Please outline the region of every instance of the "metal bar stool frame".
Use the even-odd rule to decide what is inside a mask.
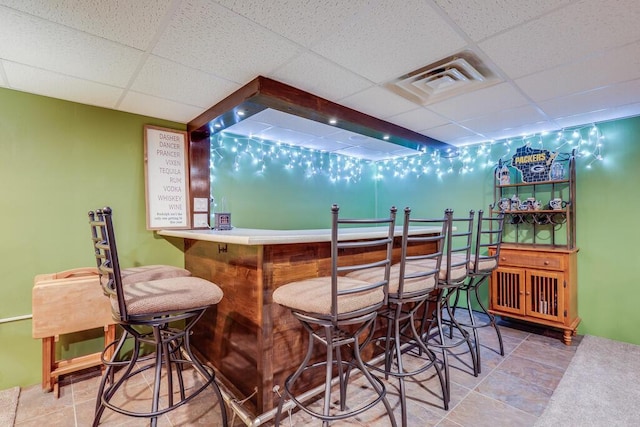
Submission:
[[[366,342],[367,337],[362,334],[373,334],[378,310],[386,304],[395,228],[396,208],[392,206],[389,216],[384,218],[352,219],[339,218],[339,206],[334,204],[331,209],[332,215],[331,248],[331,276],[298,281],[284,285],[274,291],[273,301],[290,309],[293,316],[300,321],[309,338],[307,350],[302,362],[295,372],[287,377],[284,383],[284,392],[280,399],[275,418],[275,425],[279,427],[284,403],[287,398],[305,412],[321,420],[324,426],[328,426],[330,422],[355,416],[368,410],[380,402],[384,404],[392,426],[397,427],[393,410],[386,397],[386,388],[381,380],[370,373],[361,356],[361,342]],[[325,387],[322,414],[306,406],[296,396],[293,389],[296,381],[305,371],[325,367],[324,380]],[[347,389],[350,373],[355,367],[369,382],[377,396],[371,401],[347,412]],[[321,313],[299,307],[301,302],[287,299],[292,290],[299,295],[314,287],[322,291],[319,296],[330,292],[329,306]],[[352,225],[383,225],[387,227],[384,237],[362,240],[340,235],[340,227]],[[384,251],[384,258],[364,263],[354,259],[347,265],[341,262],[343,253],[351,249],[363,250],[377,247],[380,253]],[[382,267],[381,280],[371,283],[346,277],[351,271]],[[345,311],[340,306],[350,299],[364,293],[377,293],[376,301],[353,310]],[[337,372],[339,385],[339,412],[331,411],[332,383],[334,368]],[[326,359],[310,364],[316,343],[326,347]],[[351,360],[343,360],[342,351],[346,347],[350,348]],[[313,299],[304,295],[303,300]],[[305,304],[310,301],[301,301]]]
[[[452,209],[447,209],[446,214],[450,216],[450,221],[439,279],[436,288],[430,297],[430,302],[435,303],[435,308],[431,313],[430,319],[425,311],[422,337],[429,348],[439,348],[442,353],[442,362],[444,369],[447,394],[447,402],[450,401],[450,368],[448,358],[449,350],[464,344],[468,347],[471,358],[473,375],[478,376],[477,358],[475,354],[475,347],[468,332],[457,322],[450,307],[449,300],[459,287],[463,285],[468,277],[470,261],[475,213],[472,209],[467,217],[454,217]],[[445,326],[448,326],[451,338],[448,342],[446,338]],[[453,335],[453,329],[459,330],[461,336],[457,339]],[[446,310],[447,318],[442,316]]]
[[[190,344],[191,329],[202,316],[211,303],[186,309],[136,315],[129,312],[126,302],[116,244],[112,218],[112,210],[108,207],[88,213],[94,248],[103,292],[111,299],[114,319],[124,330],[119,340],[113,342],[102,352],[102,360],[106,367],[100,382],[96,404],[93,426],[98,426],[103,413],[106,408],[131,417],[150,418],[150,426],[156,426],[158,417],[190,401],[211,386],[219,402],[223,427],[228,425],[226,410],[221,392],[215,380],[215,373],[204,366],[192,352]],[[133,376],[140,374],[149,369],[154,369],[154,386],[150,412],[136,412],[125,409],[115,404],[111,400],[123,384]],[[204,378],[203,384],[187,395],[182,374],[185,365],[193,366]],[[218,289],[214,284],[195,277],[183,277],[145,282],[152,285],[157,283],[160,288],[169,280],[186,280],[195,285],[214,286]],[[163,366],[166,372],[167,405],[162,408],[160,404],[161,381]],[[133,349],[130,356],[122,358],[120,354],[126,341],[133,337]],[[175,367],[179,385],[180,399],[174,402],[173,367]],[[154,346],[155,352],[140,358],[143,343]],[[113,356],[107,361],[104,355],[109,347],[114,347]],[[184,327],[174,327],[170,324],[176,322],[184,322]],[[152,362],[137,368],[138,362]],[[116,376],[116,370],[125,370],[120,373]]]
[[[478,373],[481,373],[481,349],[478,333],[479,328],[490,326],[494,328],[498,339],[500,355],[504,357],[504,347],[502,337],[494,315],[488,312],[479,295],[480,286],[486,282],[498,265],[503,233],[504,219],[504,211],[494,216],[485,216],[481,209],[478,213],[474,251],[472,255],[468,281],[456,290],[452,307],[452,311],[454,318],[456,309],[460,308],[459,303],[460,294],[464,291],[466,298],[466,308],[469,318],[469,322],[458,320],[461,325],[472,330],[475,345]],[[480,312],[487,316],[488,321],[484,322],[479,321],[473,310],[473,301],[480,307]],[[491,246],[495,251],[491,256],[488,250]]]
[[[405,378],[422,373],[433,367],[438,375],[443,396],[443,409],[448,410],[449,403],[446,382],[435,354],[426,344],[421,335],[422,312],[426,309],[426,303],[438,280],[447,234],[450,228],[451,217],[446,211],[442,219],[411,218],[411,209],[407,206],[404,211],[403,233],[400,262],[391,267],[390,286],[387,304],[377,315],[387,321],[386,336],[370,339],[363,347],[370,343],[384,347],[384,363],[382,367],[377,364],[366,364],[369,368],[384,374],[386,379],[390,376],[398,379],[401,408],[402,426],[408,426]],[[424,363],[410,370],[406,369],[402,358],[407,354],[421,357],[425,354]],[[409,230],[413,227],[427,227],[439,227],[440,231],[436,233],[412,235]],[[423,248],[409,252],[409,246]],[[363,272],[360,277],[366,277]]]

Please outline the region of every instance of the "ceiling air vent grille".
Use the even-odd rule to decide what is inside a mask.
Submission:
[[[474,55],[467,50],[409,73],[398,78],[386,84],[387,88],[417,104],[426,105],[497,83],[499,80],[494,72],[487,67]]]

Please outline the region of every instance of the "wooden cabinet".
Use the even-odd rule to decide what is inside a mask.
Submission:
[[[492,273],[490,291],[490,312],[493,314],[531,322],[564,330],[564,343],[569,345],[580,321],[577,311],[577,248],[547,248],[510,244],[503,244],[500,251],[498,268]],[[495,254],[495,248],[490,248],[491,253]]]
[[[500,161],[494,173],[494,202],[491,208],[493,212],[505,212],[504,232],[497,267],[491,278],[489,311],[493,314],[562,329],[564,333],[564,343],[569,345],[580,321],[577,308],[577,270],[576,223],[576,196],[575,151],[568,153],[555,153],[526,146],[516,149],[516,154],[508,161]]]

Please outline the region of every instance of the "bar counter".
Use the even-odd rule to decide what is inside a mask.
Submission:
[[[307,337],[299,323],[288,310],[272,302],[272,293],[278,287],[290,282],[314,277],[331,275],[330,229],[294,230],[274,230],[235,228],[227,231],[215,230],[162,230],[157,233],[162,236],[184,239],[185,267],[195,276],[209,280],[220,286],[224,293],[223,301],[210,309],[194,328],[193,344],[222,375],[222,382],[239,401],[251,396],[244,405],[252,415],[257,416],[275,408],[279,402],[273,389],[277,384],[282,391],[284,379],[298,367],[306,350]],[[387,227],[360,227],[347,229],[341,229],[341,233],[349,233],[351,238],[376,238],[386,235]],[[402,227],[395,227],[394,262],[399,262]],[[432,234],[440,230],[434,227],[421,227],[411,229],[412,234]],[[367,257],[368,253],[356,248],[348,256]],[[307,388],[314,385],[311,378]]]

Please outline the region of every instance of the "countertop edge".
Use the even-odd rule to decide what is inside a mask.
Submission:
[[[208,230],[204,229],[194,230],[157,230],[158,235],[169,237],[173,237],[196,240],[235,244],[248,245],[289,244],[319,242],[329,242],[331,238],[331,229],[286,230],[253,229],[241,228],[235,228],[231,230]],[[341,229],[341,235],[357,239],[378,238],[386,235],[386,227],[361,227]],[[412,227],[409,234],[426,234],[440,232],[440,227]],[[402,236],[402,226],[396,226],[394,234],[398,236]]]

